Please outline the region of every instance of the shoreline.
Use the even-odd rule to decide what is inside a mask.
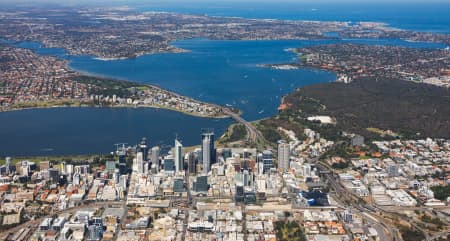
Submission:
[[[143,83],[131,80],[112,77],[80,70],[70,67],[70,65],[66,65],[70,70],[81,74],[90,77],[104,78],[107,79],[119,81],[125,81],[139,85],[157,89],[163,92],[167,92],[177,97],[183,98],[191,101],[221,109],[225,108],[229,109],[231,108],[227,106],[223,106],[219,104],[207,102],[196,99],[192,97],[186,96],[154,84]],[[178,112],[184,113],[190,115],[199,117],[212,118],[226,118],[230,116],[226,115],[216,117],[210,116],[206,116],[199,114],[193,114],[193,113],[163,106],[149,106],[143,105],[137,107],[146,107],[172,110]],[[238,109],[238,116],[243,114],[242,110]],[[130,108],[132,107],[134,106],[130,106]]]
[[[174,109],[176,108],[170,108],[162,106],[139,105],[137,106],[118,105],[112,106],[108,106],[90,105],[82,104],[78,106],[70,105],[63,105],[41,106],[33,107],[13,108],[4,110],[0,110],[0,113],[2,113],[22,111],[38,109],[45,109],[68,108],[101,108],[105,109],[110,108],[116,108],[133,109],[146,108],[159,109],[171,111],[195,117],[203,118],[216,119],[224,119],[231,118],[231,117],[227,115],[215,116],[210,116],[198,114],[193,113],[185,111]]]
[[[162,51],[154,51],[141,53],[134,55],[136,56],[120,57],[104,57],[92,55],[83,55],[100,61],[113,61],[128,60],[137,58],[148,55],[163,54],[174,54],[187,53],[192,52],[191,50],[179,48],[175,46],[171,45],[169,46],[174,48]],[[83,56],[82,54],[70,53],[68,53],[68,55],[77,56]],[[46,48],[44,44],[42,47]],[[60,48],[63,49],[65,48]]]
[[[218,119],[229,118],[230,116],[223,113],[223,109],[228,108],[218,104],[210,103],[198,100],[194,98],[180,94],[153,84],[144,83],[127,79],[114,77],[93,73],[87,71],[79,70],[70,66],[70,59],[64,58],[72,55],[66,49],[61,48],[64,52],[64,57],[53,55],[48,55],[64,62],[65,68],[69,71],[74,73],[79,76],[98,78],[113,81],[125,81],[137,86],[135,87],[144,86],[147,88],[156,90],[160,92],[180,98],[190,102],[200,104],[211,107],[216,108],[221,110],[220,115],[214,115],[202,114],[179,109],[161,105],[156,105],[140,104],[136,105],[130,104],[104,105],[99,105],[83,104],[90,101],[89,100],[71,99],[54,99],[48,100],[49,104],[56,101],[55,105],[45,106],[46,101],[39,101],[20,103],[15,104],[24,104],[26,107],[11,107],[4,109],[0,108],[0,112],[17,111],[22,110],[48,108],[75,107],[115,108],[119,107],[128,108],[137,108],[142,107],[147,108],[164,109],[173,111],[192,116],[204,118],[216,118]],[[167,51],[161,52],[142,53],[137,56],[133,57],[103,58],[90,55],[85,56],[102,61],[113,61],[129,59],[149,54],[168,53],[178,54],[179,53],[192,52],[190,51],[170,45],[173,47]],[[21,41],[5,39],[3,40],[11,42],[4,43],[14,48],[21,48],[28,49],[37,55],[42,56],[48,56],[45,54],[38,53],[38,49],[48,49],[49,47],[45,43],[35,42],[30,43],[36,43],[38,47],[34,48],[30,48],[17,46],[17,44],[23,43],[28,41]],[[72,102],[70,105],[57,103],[65,101]],[[241,115],[243,111],[239,110],[237,114]],[[44,106],[38,106],[42,104],[44,104]]]
[[[56,109],[61,108],[70,109],[81,108],[85,109],[89,108],[114,109],[143,109],[145,108],[157,110],[163,110],[170,111],[197,118],[202,118],[214,120],[225,120],[230,119],[231,121],[229,125],[226,125],[225,132],[232,125],[236,123],[230,116],[226,115],[214,117],[210,116],[206,116],[196,115],[192,113],[160,107],[154,106],[139,106],[135,107],[129,106],[91,106],[87,105],[73,106],[64,106],[59,106],[36,107],[24,108],[19,108],[7,110],[0,110],[0,114],[10,112],[15,112],[31,110],[48,109]],[[49,153],[47,156],[44,151],[40,153],[33,154],[29,154],[21,156],[10,155],[0,154],[0,165],[2,164],[6,157],[12,157],[16,160],[29,160],[42,159],[38,161],[50,160],[52,158],[59,159],[55,161],[63,161],[60,159],[68,158],[77,157],[75,158],[83,157],[92,158],[90,157],[107,155],[114,150],[112,147],[111,151],[105,152],[91,152],[81,153],[79,152],[63,154],[55,153]],[[195,145],[193,146],[187,146],[184,148],[193,148],[199,145]],[[111,143],[115,143],[112,140]]]

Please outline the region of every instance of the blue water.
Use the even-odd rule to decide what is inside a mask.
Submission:
[[[81,71],[147,83],[157,84],[165,88],[199,99],[221,104],[231,104],[244,111],[244,117],[253,120],[269,116],[275,113],[281,96],[300,86],[334,80],[335,76],[333,73],[310,69],[292,70],[276,70],[256,66],[265,63],[280,63],[293,61],[295,57],[287,48],[299,47],[317,44],[344,42],[385,45],[398,45],[421,48],[444,48],[442,44],[411,42],[399,40],[355,40],[333,41],[214,41],[202,39],[176,41],[173,45],[192,51],[187,53],[177,54],[161,54],[142,56],[135,59],[111,61],[103,61],[87,56],[67,56],[64,50],[42,48],[40,44],[27,42],[17,43],[16,46],[33,49],[39,54],[56,56],[70,60],[70,66]],[[200,128],[214,128],[217,136],[221,135],[231,120],[218,120],[193,117],[170,111],[147,108],[136,109],[58,108],[56,109],[42,109],[0,113],[0,155],[52,155],[94,153],[103,153],[111,151],[114,143],[123,142],[135,144],[140,137],[147,136],[152,145],[157,144],[171,145],[176,132],[183,139],[185,145],[198,145]]]
[[[170,90],[205,101],[225,105],[231,105],[242,110],[244,119],[254,120],[272,115],[276,112],[282,96],[290,92],[297,87],[315,83],[331,81],[335,79],[335,74],[328,72],[310,69],[292,70],[276,70],[268,68],[258,67],[259,64],[285,62],[292,62],[295,55],[284,49],[308,44],[307,42],[295,41],[214,41],[202,39],[176,41],[175,46],[192,51],[187,53],[177,54],[160,54],[143,56],[135,59],[112,61],[105,61],[97,60],[87,56],[77,57],[71,57],[70,67],[77,70],[112,77],[154,84],[158,85]]]
[[[34,49],[38,54],[51,55],[70,60],[70,66],[75,69],[99,75],[159,85],[170,90],[202,100],[224,105],[230,104],[244,111],[244,118],[251,120],[267,117],[274,114],[282,96],[300,86],[331,81],[336,77],[333,73],[312,69],[290,70],[276,70],[257,66],[266,63],[283,63],[295,60],[295,55],[285,49],[320,44],[346,42],[366,44],[395,45],[418,48],[445,48],[443,44],[407,42],[400,40],[352,40],[330,41],[214,41],[202,39],[176,41],[173,45],[192,51],[180,54],[161,54],[142,56],[135,59],[111,61],[101,61],[88,56],[68,56],[63,49],[44,49],[37,43],[19,43],[17,46]],[[171,145],[176,132],[183,140],[185,145],[199,144],[199,133],[201,128],[214,128],[217,135],[221,135],[232,120],[216,120],[192,117],[167,110],[143,109],[56,108],[0,113],[0,155],[52,155],[108,152],[112,150],[114,143],[121,142],[136,143],[140,137],[147,136],[152,145],[158,144]],[[171,2],[155,2],[131,5],[142,11],[169,11],[220,16],[236,16],[254,18],[298,19],[307,20],[366,21],[386,22],[392,26],[413,30],[450,33],[450,3],[432,4],[379,4],[375,6],[366,4],[350,4],[282,3],[263,3],[253,4],[234,2],[231,9],[229,3],[183,4]]]
[[[410,30],[431,32],[450,33],[450,1],[397,1],[309,1],[258,1],[256,4],[255,1],[208,1],[207,3],[200,1],[163,1],[132,1],[127,4],[132,7],[140,11],[160,11],[177,12],[195,14],[204,14],[212,16],[232,16],[250,18],[264,18],[290,20],[342,21],[349,21],[353,22],[368,21],[384,22],[394,27]]]
[[[57,155],[72,154],[105,153],[115,150],[114,143],[128,143],[133,146],[144,136],[148,138],[150,145],[172,145],[177,133],[185,146],[199,145],[200,141],[200,134],[201,128],[213,126],[217,135],[221,135],[232,121],[228,119],[213,119],[188,116],[174,111],[145,108],[132,109],[128,108],[54,108],[52,109],[35,109],[0,113],[0,156],[11,155],[21,156],[26,155]]]
[[[175,54],[162,54],[148,55],[133,59],[110,61],[103,61],[87,56],[70,56],[70,67],[80,71],[105,76],[158,85],[170,90],[205,101],[225,105],[231,105],[243,111],[243,117],[249,120],[255,120],[276,114],[282,96],[301,86],[332,81],[336,78],[334,73],[311,69],[285,70],[277,70],[257,66],[267,63],[283,63],[295,61],[296,55],[286,50],[291,48],[330,43],[346,42],[385,45],[401,45],[411,47],[441,48],[446,46],[441,44],[413,42],[408,42],[400,40],[355,40],[333,41],[220,41],[201,39],[175,41],[174,46],[192,51],[187,53]]]
[[[257,1],[253,0],[216,0],[212,1],[202,0],[133,0],[121,1],[99,0],[93,1],[81,0],[79,1],[53,1],[63,5],[81,5],[85,7],[91,7],[117,6],[122,6],[126,5],[138,11],[162,11],[217,16],[294,20],[337,21],[345,21],[354,22],[367,21],[384,22],[391,26],[408,30],[445,33],[450,33],[450,1],[446,0],[400,0],[394,1],[380,0],[276,0]],[[19,4],[13,0],[7,1],[0,1],[0,6],[6,8],[14,8],[20,6],[33,6],[33,1],[28,1],[27,5]],[[36,1],[35,7],[52,8],[51,4],[45,5],[46,1]]]

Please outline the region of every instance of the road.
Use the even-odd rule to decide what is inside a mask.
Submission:
[[[387,240],[385,241],[392,240],[396,241],[398,240],[402,240],[400,235],[393,225],[389,224],[387,220],[379,215],[378,215],[376,211],[370,209],[366,206],[358,202],[358,197],[355,197],[353,193],[350,192],[334,179],[334,177],[330,174],[326,174],[326,177],[334,190],[346,201],[352,204],[352,206],[361,213],[370,214],[372,218],[378,221],[372,223],[377,232],[383,232],[379,234],[381,240]],[[325,165],[318,163],[318,167],[328,169]]]
[[[245,126],[246,129],[248,134],[248,141],[252,142],[253,143],[257,143],[259,139],[260,140],[264,140],[263,136],[262,135],[257,128],[250,123],[244,119],[238,114],[232,111],[228,108],[222,107],[222,111],[227,115],[229,116],[237,122]]]
[[[193,208],[193,204],[192,200],[193,200],[191,192],[190,183],[190,176],[189,167],[185,172],[184,182],[185,182],[187,194],[187,207],[185,208]],[[189,219],[189,210],[185,210],[185,218],[183,221],[183,228],[181,240],[184,241],[186,237],[187,228]]]
[[[262,134],[258,131],[256,127],[251,124],[244,119],[237,113],[233,112],[230,108],[216,104],[204,102],[192,99],[188,97],[172,92],[169,92],[173,95],[177,97],[182,98],[189,99],[189,100],[209,105],[216,108],[220,108],[224,114],[230,117],[236,121],[237,122],[244,125],[247,131],[248,135],[248,141],[252,142],[253,143],[257,143],[258,140],[264,140]],[[161,89],[161,88],[157,86],[153,86],[153,87]]]
[[[18,232],[20,229],[30,227],[36,227],[46,218],[50,216],[48,215],[45,216],[34,220],[27,221],[17,226],[0,233],[0,240],[7,240],[7,237],[11,234]],[[112,202],[98,202],[87,204],[82,204],[82,205],[57,211],[52,213],[54,215],[59,215],[63,213],[76,211],[81,209],[99,207],[104,207],[110,205],[122,205],[122,201],[114,201]]]
[[[339,200],[335,201],[343,201],[351,204],[351,206],[363,216],[365,216],[367,221],[377,230],[380,240],[381,241],[395,241],[402,240],[400,235],[397,231],[393,226],[386,224],[385,219],[376,214],[376,212],[366,208],[358,203],[359,198],[354,196],[354,194],[350,192],[345,188],[338,182],[337,182],[332,174],[333,172],[332,168],[321,163],[319,161],[322,156],[323,155],[310,159],[309,163],[316,165],[319,171],[327,171],[323,172],[331,187],[338,195]],[[342,144],[339,142],[334,144],[337,145]],[[368,214],[370,213],[369,217],[363,214]]]
[[[335,180],[335,178],[329,174],[326,174],[328,179],[330,183],[337,193],[340,193],[341,197],[345,197],[345,201],[346,200],[355,205],[354,207],[361,212],[361,213],[371,217],[370,219],[375,218],[377,226],[373,227],[378,231],[386,230],[382,236],[380,236],[380,240],[384,240],[383,237],[387,240],[403,240],[400,233],[396,227],[394,223],[377,213],[381,213],[385,216],[387,216],[391,219],[403,220],[406,218],[397,212],[399,207],[383,207],[373,204],[361,204],[355,199],[359,198],[353,193],[348,190]],[[441,238],[445,238],[450,234],[446,230],[432,234],[427,230],[423,228],[415,222],[411,220],[409,223],[410,225],[421,232],[424,236],[426,241],[432,241]],[[415,210],[426,211],[430,207],[401,207],[402,210]],[[331,170],[329,167],[320,163],[317,163],[319,167],[324,169]]]

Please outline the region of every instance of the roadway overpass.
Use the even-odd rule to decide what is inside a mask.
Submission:
[[[264,138],[263,136],[257,128],[250,123],[244,119],[238,114],[229,109],[230,108],[221,107],[224,114],[228,115],[229,116],[237,122],[245,126],[246,130],[247,130],[248,140],[249,142],[256,143],[259,141],[257,140],[264,140]]]

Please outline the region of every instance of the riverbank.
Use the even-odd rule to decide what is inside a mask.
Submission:
[[[226,118],[206,118],[187,115],[177,111],[162,109],[141,107],[137,108],[131,108],[67,107],[32,109],[0,113],[1,124],[0,129],[0,156],[29,156],[64,155],[77,155],[103,153],[108,153],[115,150],[115,143],[128,143],[128,145],[134,145],[140,141],[142,137],[147,137],[149,146],[157,146],[164,147],[173,145],[174,138],[178,136],[184,146],[197,145],[201,143],[201,130],[205,128],[212,128],[217,136],[222,135],[233,120]]]
[[[37,108],[82,106],[109,107],[144,107],[163,108],[199,117],[222,118],[227,116],[224,112],[224,107],[193,99],[154,85],[146,84],[94,75],[90,73],[86,74],[81,73],[75,69],[69,67],[69,61],[63,57],[39,53],[39,49],[28,49],[12,44],[0,50],[0,58],[5,59],[0,64],[5,78],[0,85],[8,88],[0,88],[0,110],[15,110]]]
[[[104,61],[114,61],[121,60],[134,59],[145,55],[149,55],[167,53],[175,53],[173,54],[182,53],[187,53],[192,52],[189,50],[175,47],[170,45],[170,48],[165,50],[157,51],[152,51],[139,53],[135,55],[126,57],[104,57],[90,56],[94,59]],[[69,52],[70,55],[80,55],[80,53],[74,52]],[[43,47],[47,48],[45,44],[43,44]]]
[[[280,102],[278,97],[288,93],[295,87],[334,79],[334,75],[318,71],[278,71],[256,68],[254,63],[272,62],[285,62],[294,56],[282,50],[291,47],[295,47],[303,43],[296,41],[227,41],[194,40],[174,43],[182,48],[193,49],[191,54],[167,54],[144,56],[135,60],[115,61],[99,61],[86,57],[70,57],[70,67],[80,68],[86,71],[115,79],[109,83],[103,78],[90,78],[83,83],[97,85],[114,90],[122,89],[127,91],[135,85],[138,92],[145,84],[152,84],[186,96],[198,98],[205,102],[224,104],[229,103],[233,107],[241,110],[246,120],[253,120],[263,118],[273,114]],[[85,104],[80,108],[68,108],[64,111],[65,104],[56,105],[51,103],[42,110],[32,110],[2,115],[2,121],[5,127],[0,132],[4,140],[0,153],[6,155],[30,154],[34,155],[88,153],[106,152],[112,150],[111,143],[119,142],[136,143],[138,137],[147,136],[151,141],[151,145],[171,145],[176,132],[186,146],[199,143],[199,133],[202,128],[214,128],[216,136],[222,135],[232,120],[228,119],[203,119],[190,118],[193,114],[185,115],[177,108],[178,113],[162,110],[161,106],[152,106],[159,109],[142,107],[136,110],[133,104],[124,106],[129,108],[107,108],[110,104],[93,105]],[[56,52],[45,49],[35,49],[37,53],[48,56]],[[102,101],[108,96],[111,101],[112,93],[100,92],[93,95],[103,96]],[[25,139],[28,149],[19,148],[23,143]],[[79,102],[69,106],[80,107]],[[160,89],[150,88],[160,93]],[[90,110],[89,106],[98,106]],[[122,82],[117,79],[129,80]]]
[[[190,112],[164,106],[154,105],[113,105],[105,106],[89,104],[78,102],[73,102],[69,105],[63,104],[41,105],[39,106],[21,107],[9,109],[0,109],[0,113],[3,112],[10,112],[27,110],[36,109],[40,109],[63,108],[134,108],[132,109],[142,108],[163,109],[177,112],[191,116],[205,118],[214,118],[218,119],[231,118],[226,114],[215,116],[203,115],[201,114]],[[32,105],[39,105],[39,102],[33,102]],[[28,104],[27,102],[23,104]]]
[[[51,155],[45,156],[47,155],[39,156],[17,156],[11,157],[11,164],[15,165],[17,163],[26,160],[32,162],[33,162],[38,165],[40,162],[45,161],[58,161],[56,162],[71,160],[69,161],[79,162],[88,160],[93,159],[96,157],[100,158],[106,155],[108,155],[108,153],[104,153],[106,154],[96,154],[74,155]],[[0,166],[5,164],[6,161],[5,156],[0,156]]]

